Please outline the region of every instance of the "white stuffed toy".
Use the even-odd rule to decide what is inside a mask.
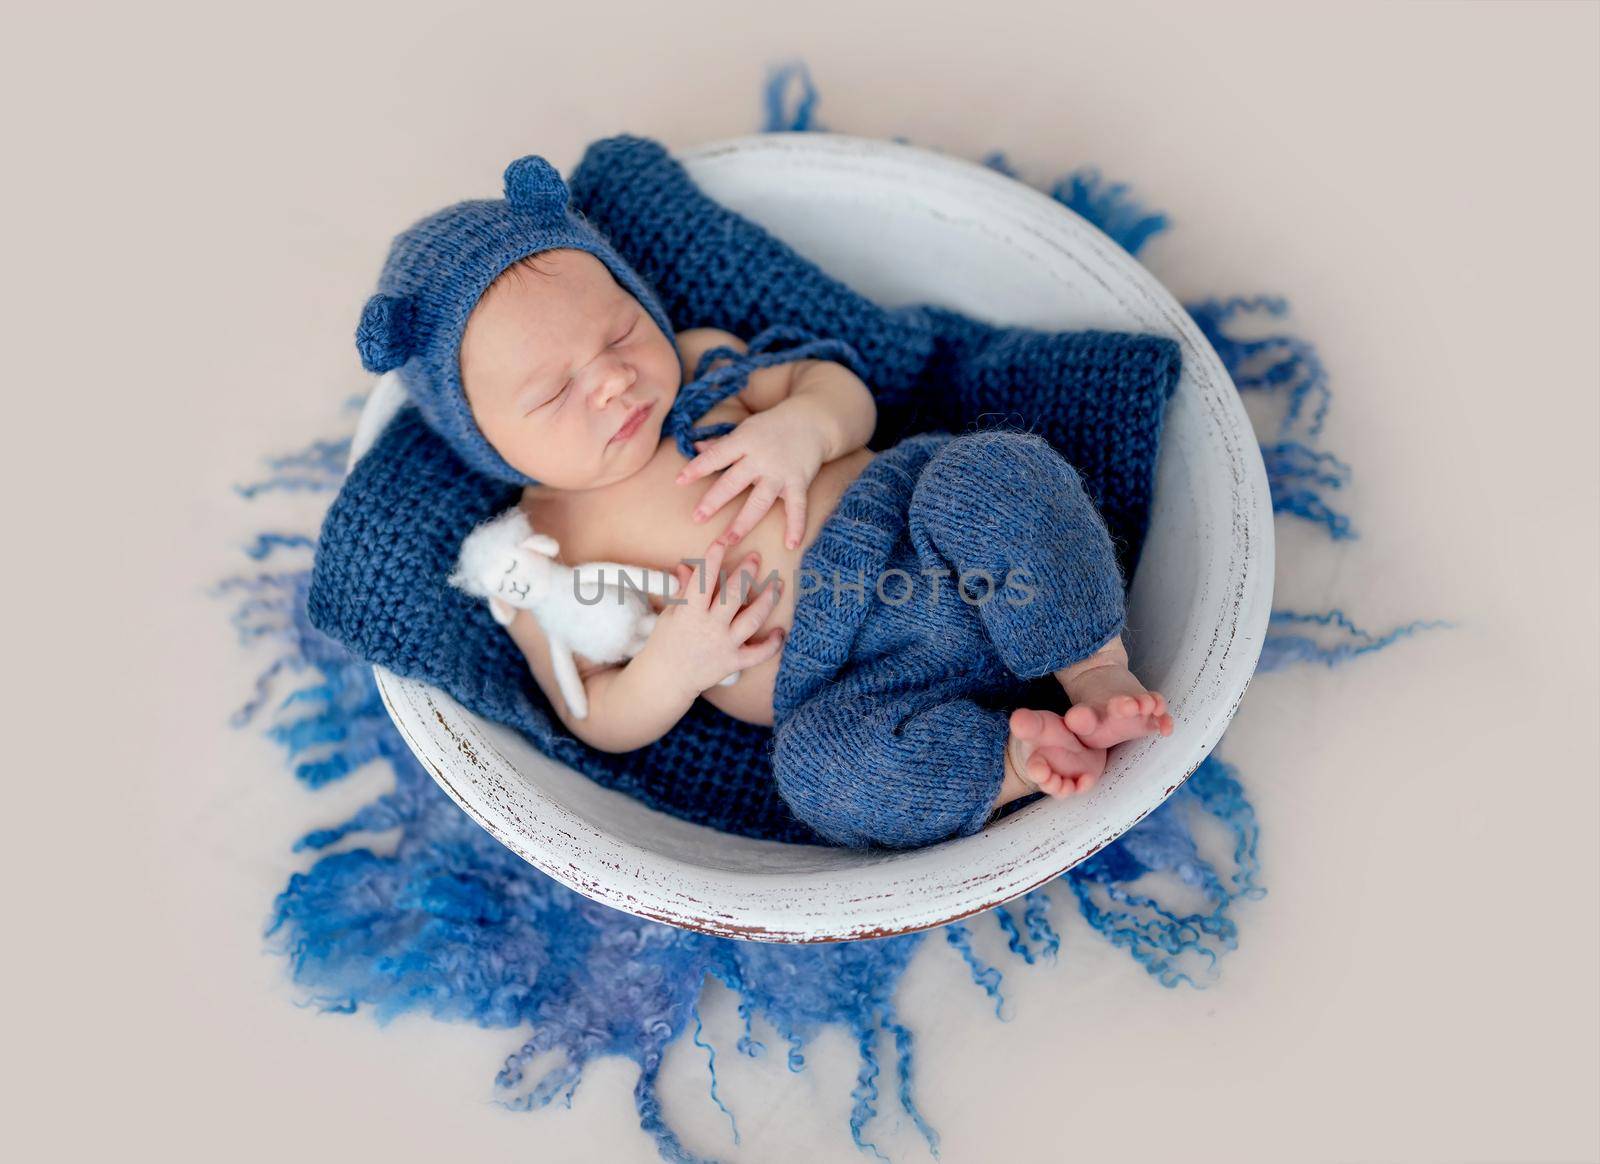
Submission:
[[[549,642],[552,664],[562,696],[574,719],[588,717],[588,703],[573,655],[604,663],[622,662],[641,652],[659,616],[651,609],[646,594],[674,597],[678,588],[675,576],[661,571],[597,561],[568,567],[556,560],[560,545],[552,538],[533,531],[523,510],[515,507],[475,528],[464,541],[450,584],[470,594],[487,599],[493,618],[504,627],[514,621],[516,608],[530,611],[538,620]],[[723,687],[738,680],[738,671],[722,680]]]

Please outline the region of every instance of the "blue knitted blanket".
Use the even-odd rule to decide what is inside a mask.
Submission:
[[[963,432],[985,424],[1021,425],[1049,442],[1074,466],[1111,532],[1125,579],[1132,577],[1147,525],[1163,414],[1179,372],[1178,346],[1166,337],[997,327],[932,304],[887,310],[836,280],[760,226],[707,198],[659,142],[622,135],[593,143],[569,180],[574,203],[652,287],[677,329],[713,325],[745,338],[796,328],[850,347],[856,370],[873,389],[880,411],[873,447],[882,450],[917,432]],[[770,771],[771,731],[735,720],[701,702],[661,741],[626,754],[603,753],[579,741],[557,719],[515,644],[480,603],[447,585],[460,545],[471,528],[516,502],[517,490],[472,470],[408,407],[397,416],[347,477],[322,526],[308,600],[311,623],[360,658],[440,688],[475,713],[519,730],[545,755],[662,811],[736,834],[788,841],[819,841],[781,799]]]

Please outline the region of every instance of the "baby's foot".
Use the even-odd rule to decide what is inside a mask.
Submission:
[[[1150,734],[1173,735],[1173,716],[1166,714],[1166,699],[1157,691],[1149,691],[1124,667],[1108,664],[1076,675],[1067,694],[1073,705],[1063,719],[1078,738],[1092,747],[1106,748]]]
[[[1073,706],[1065,714],[1064,723],[1085,745],[1105,748],[1152,733],[1168,737],[1174,729],[1164,696],[1147,690],[1127,668],[1127,656],[1118,638],[1091,658],[1057,674]]]
[[[1012,712],[1009,722],[1011,732],[1006,745],[1008,796],[1004,792],[1001,803],[1036,790],[1058,798],[1089,791],[1104,771],[1107,757],[1104,747],[1088,746],[1066,727],[1061,716],[1049,712],[1020,708]]]

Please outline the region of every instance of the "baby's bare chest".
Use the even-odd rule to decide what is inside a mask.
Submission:
[[[542,498],[530,492],[523,503],[534,529],[554,537],[561,544],[560,559],[567,563],[613,561],[668,570],[680,561],[701,556],[713,538],[721,532],[738,509],[731,506],[708,522],[696,523],[693,519],[694,506],[715,481],[715,476],[681,485],[675,479],[685,462],[671,441],[663,441],[647,466],[623,481],[600,489]]]

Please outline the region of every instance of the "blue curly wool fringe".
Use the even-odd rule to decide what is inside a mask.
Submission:
[[[494,1080],[504,1103],[520,1110],[570,1102],[587,1064],[602,1056],[625,1056],[640,1067],[633,1097],[638,1118],[667,1161],[694,1161],[662,1112],[656,1086],[665,1050],[686,1033],[707,1056],[711,1099],[728,1117],[735,1144],[738,1124],[716,1092],[716,1049],[704,1039],[697,1004],[708,978],[736,992],[744,1030],[734,1049],[751,1057],[765,1052],[753,1025],[760,1019],[781,1039],[790,1070],[803,1070],[805,1048],[824,1028],[839,1027],[854,1039],[860,1058],[848,1128],[857,1146],[883,1158],[867,1134],[888,1089],[937,1157],[939,1137],[914,1100],[914,1034],[899,1018],[893,1001],[900,981],[926,934],[838,944],[791,947],[733,941],[689,932],[623,914],[584,898],[528,866],[462,813],[412,757],[381,705],[370,670],[309,625],[304,612],[312,538],[308,533],[268,531],[242,549],[255,562],[295,564],[227,579],[217,591],[237,598],[232,618],[242,643],[272,640],[278,649],[234,723],[256,723],[288,675],[298,679],[269,716],[266,731],[284,747],[296,777],[313,789],[379,760],[394,773],[394,787],[342,823],[308,832],[296,847],[314,853],[350,839],[396,834],[391,851],[356,847],[320,856],[277,897],[269,931],[312,1002],[334,1012],[368,1010],[381,1021],[408,1011],[525,1033]],[[1062,944],[1049,912],[1065,896],[1088,924],[1165,986],[1204,985],[1222,953],[1237,946],[1236,904],[1260,896],[1257,821],[1234,769],[1213,754],[1159,810],[1051,886],[939,932],[999,1014],[1004,975],[973,950],[973,926],[995,925],[1012,955],[1025,964],[1055,960]],[[1248,334],[1251,325],[1281,319],[1287,308],[1277,299],[1229,299],[1190,308],[1242,389],[1278,395],[1286,405],[1281,431],[1263,448],[1277,512],[1316,522],[1334,539],[1351,537],[1349,520],[1324,499],[1348,480],[1349,467],[1314,445],[1330,400],[1324,371],[1309,343],[1289,334]],[[1368,632],[1335,609],[1324,613],[1274,612],[1261,671],[1304,661],[1337,665],[1440,623],[1417,622],[1382,633]],[[1048,185],[1052,195],[1097,224],[1133,254],[1168,224],[1117,186],[1084,169]],[[335,492],[349,440],[325,440],[268,462],[269,476],[238,491],[251,499],[280,490]],[[802,63],[775,70],[766,89],[767,129],[815,130],[816,91]],[[1228,839],[1223,852],[1203,853],[1195,839],[1220,827]],[[998,153],[985,162],[1014,174]]]

